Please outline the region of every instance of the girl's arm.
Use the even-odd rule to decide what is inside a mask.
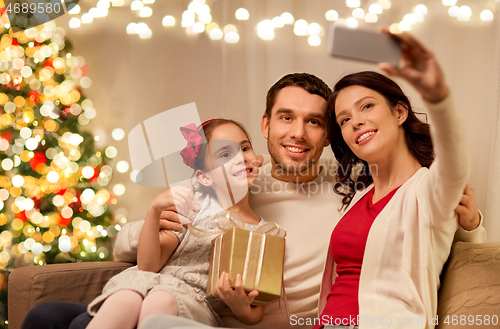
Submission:
[[[173,253],[179,242],[178,237],[168,230],[164,230],[160,231],[159,224],[162,211],[156,207],[154,200],[149,209],[139,238],[138,253],[138,266],[140,270],[155,272],[159,272]]]
[[[243,291],[241,274],[236,274],[235,285],[235,289],[231,288],[230,285],[229,274],[223,271],[218,281],[215,288],[218,295],[232,311],[238,320],[244,324],[249,325],[257,324],[262,319],[265,306],[252,306],[251,304],[258,294],[258,291],[254,290],[247,294]]]
[[[199,209],[199,205],[194,200],[193,187],[188,187],[176,186],[157,196],[150,204],[139,239],[137,261],[139,269],[147,271],[158,272],[165,264],[179,243],[178,237],[170,230],[160,230],[160,222],[163,218],[166,220],[172,218],[172,211],[179,215],[183,215],[194,214],[194,209]]]

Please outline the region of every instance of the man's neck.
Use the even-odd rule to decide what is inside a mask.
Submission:
[[[281,181],[288,182],[292,182],[299,183],[312,181],[314,179],[318,176],[322,169],[318,161],[311,166],[300,172],[289,172],[285,170],[282,166],[276,164],[274,160],[271,159],[271,176],[276,179]]]

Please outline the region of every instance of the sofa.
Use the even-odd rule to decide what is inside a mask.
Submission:
[[[464,328],[500,328],[500,242],[480,244],[457,242],[453,245],[450,256],[444,268],[441,280],[442,284],[439,292],[438,313],[437,324],[438,329],[451,328],[455,329]],[[8,284],[8,311],[9,329],[19,329],[23,320],[30,309],[39,303],[50,301],[66,301],[88,303],[100,293],[104,285],[110,277],[133,265],[129,263],[119,262],[90,262],[86,263],[58,264],[42,266],[29,266],[16,269],[10,274]]]

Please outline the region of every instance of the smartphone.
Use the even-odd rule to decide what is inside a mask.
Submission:
[[[381,32],[357,28],[353,29],[340,24],[333,24],[330,28],[328,42],[328,52],[330,56],[345,58],[355,60],[375,63],[386,62],[396,66],[398,65],[401,54],[401,48],[397,40],[387,34]]]

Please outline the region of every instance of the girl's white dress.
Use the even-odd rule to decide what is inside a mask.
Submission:
[[[157,273],[139,270],[137,266],[127,269],[111,278],[105,286],[101,295],[92,301],[88,307],[88,312],[91,316],[95,315],[102,304],[110,295],[120,290],[133,290],[145,297],[153,291],[167,291],[175,297],[178,309],[178,316],[190,319],[212,326],[223,326],[218,314],[226,306],[221,300],[207,300],[206,294],[212,238],[197,238],[185,227],[181,231],[173,231],[179,239],[179,245],[163,268]],[[224,210],[219,205],[212,197],[207,197],[198,201],[201,207],[199,214],[193,225],[197,228],[208,230],[217,230],[217,224],[213,217]],[[259,225],[253,225],[242,223],[237,223],[248,230],[253,230]],[[259,226],[265,222],[262,218]]]

